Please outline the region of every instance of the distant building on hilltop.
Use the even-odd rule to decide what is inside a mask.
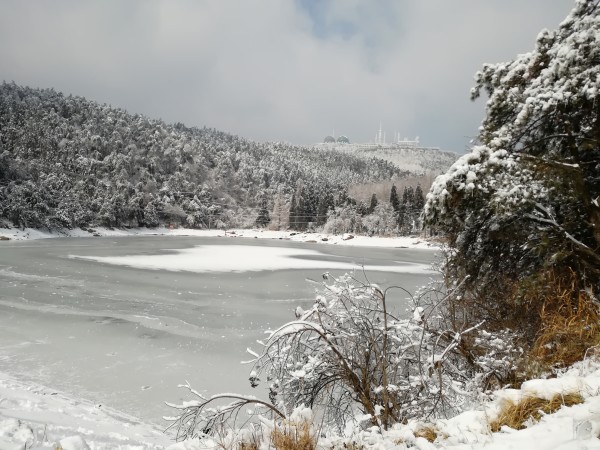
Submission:
[[[399,132],[395,133],[393,142],[386,142],[386,134],[381,125],[375,136],[374,142],[366,143],[351,143],[348,137],[344,135],[339,136],[336,140],[335,135],[329,135],[325,137],[322,143],[315,144],[315,147],[349,150],[361,150],[365,151],[372,150],[397,150],[406,149],[441,150],[437,147],[424,147],[420,145],[419,137],[415,137],[413,141],[406,138],[402,138]]]
[[[452,152],[442,151],[437,147],[425,147],[421,145],[418,136],[413,139],[401,138],[400,133],[396,132],[392,141],[387,142],[385,133],[381,125],[377,131],[373,142],[365,143],[351,143],[347,136],[335,137],[335,131],[330,135],[325,137],[321,143],[314,144],[313,148],[320,149],[334,150],[365,158],[376,157],[390,162],[402,169],[417,174],[437,174],[445,172],[457,159],[458,155]]]

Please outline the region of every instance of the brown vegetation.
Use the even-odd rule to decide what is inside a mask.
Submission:
[[[237,450],[258,450],[260,445],[260,440],[254,433],[249,441],[240,441],[237,447]]]
[[[571,274],[563,279],[559,279],[552,273],[548,281],[549,289],[540,292],[542,303],[540,314],[540,327],[534,344],[529,355],[532,360],[538,362],[545,368],[564,367],[582,359],[588,349],[600,344],[600,315],[591,290],[582,290],[577,287],[575,276]]]
[[[526,379],[546,374],[554,369],[566,367],[583,359],[590,348],[600,345],[600,311],[594,290],[586,284],[581,275],[569,269],[559,270],[555,268],[545,270],[516,282],[501,276],[497,277],[497,291],[482,291],[469,286],[455,298],[451,300],[445,313],[447,321],[459,330],[462,323],[472,324],[485,319],[484,330],[495,334],[508,333],[503,339],[513,341],[513,348],[523,348],[523,353],[514,352],[509,358],[515,363],[513,371],[494,375],[498,384],[517,387]],[[473,338],[465,338],[458,348],[471,363],[490,350],[486,346],[478,345]]]
[[[549,400],[536,397],[526,397],[518,402],[508,402],[499,414],[497,418],[490,423],[490,428],[492,432],[498,432],[503,425],[518,430],[525,428],[528,421],[532,420],[539,421],[543,415],[554,413],[563,406],[570,406],[582,403],[584,398],[578,393],[572,393],[563,395],[557,394]]]
[[[434,427],[433,425],[426,425],[428,426],[423,426],[418,429],[413,433],[415,437],[422,437],[429,441],[433,443],[437,438],[438,436],[438,432]]]
[[[272,445],[278,450],[315,450],[317,440],[311,429],[311,425],[308,421],[300,422],[301,423],[284,421],[282,425],[274,429],[271,435]]]

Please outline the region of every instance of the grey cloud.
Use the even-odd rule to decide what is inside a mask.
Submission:
[[[274,0],[221,1],[162,0],[42,1],[0,0],[0,78],[36,87],[50,87],[169,121],[217,128],[259,140],[283,140],[299,143],[317,142],[333,128],[359,142],[372,139],[381,119],[390,139],[395,129],[410,137],[419,135],[424,143],[462,152],[482,118],[483,102],[473,105],[468,98],[474,72],[485,62],[503,61],[531,48],[541,27],[555,27],[571,8],[571,0],[499,1],[435,0],[402,2],[394,1],[341,0],[325,2],[319,26],[332,27],[345,23],[353,32],[316,33],[313,18],[295,2]]]

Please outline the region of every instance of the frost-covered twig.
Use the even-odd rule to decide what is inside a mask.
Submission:
[[[272,404],[253,397],[232,393],[222,393],[206,398],[188,384],[178,386],[188,389],[198,400],[187,401],[180,404],[165,403],[178,411],[178,415],[174,417],[164,417],[165,420],[172,422],[166,429],[176,429],[176,440],[183,440],[216,433],[230,418],[238,414],[245,406],[252,405],[263,407],[279,418],[285,418],[285,415]],[[232,401],[226,405],[212,407],[213,404],[223,400]]]

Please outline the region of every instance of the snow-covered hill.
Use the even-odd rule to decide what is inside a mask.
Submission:
[[[374,158],[385,160],[392,163],[402,170],[411,172],[420,175],[429,173],[436,174],[443,173],[458,159],[459,155],[452,152],[443,151],[438,148],[426,147],[419,146],[418,141],[400,141],[399,143],[387,144],[346,144],[342,143],[322,144],[317,145],[317,148],[326,149],[331,149],[357,157],[368,159]]]
[[[259,210],[272,211],[277,196],[280,203],[289,203],[293,194],[301,194],[303,209],[299,214],[304,223],[324,219],[327,211],[346,200],[345,193],[351,184],[388,180],[409,175],[386,161],[373,159],[366,160],[330,150],[317,150],[281,143],[258,143],[209,128],[192,128],[179,124],[172,125],[78,97],[64,95],[49,89],[33,89],[10,83],[0,83],[0,221],[7,220],[22,226],[41,228],[65,228],[81,226],[155,226],[161,224],[180,224],[196,228],[210,228],[219,225],[246,227],[255,224]]]

